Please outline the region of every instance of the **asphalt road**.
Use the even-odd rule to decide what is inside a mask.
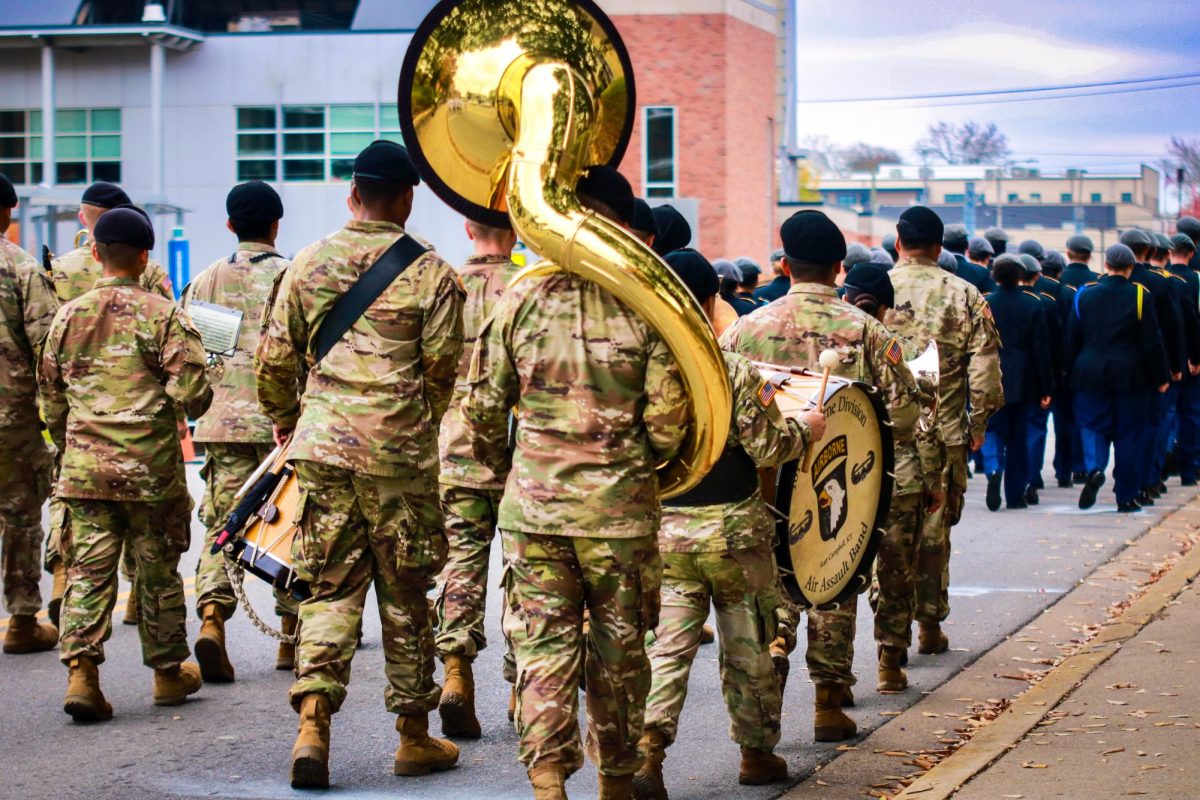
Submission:
[[[101,673],[102,686],[115,710],[115,720],[101,725],[76,725],[60,710],[66,672],[54,653],[0,657],[0,798],[86,797],[90,800],[172,797],[284,798],[302,795],[289,789],[286,772],[297,719],[285,699],[291,674],[273,670],[274,642],[262,636],[240,612],[229,624],[229,647],[238,675],[236,684],[205,686],[194,701],[174,709],[155,708],[150,702],[151,672],[141,664],[136,628],[116,623]],[[1159,506],[1137,515],[1117,515],[1110,504],[1083,513],[1074,508],[1075,490],[1046,490],[1041,505],[1026,511],[985,511],[981,478],[972,480],[963,522],[955,531],[950,652],[935,658],[911,653],[909,693],[883,697],[874,692],[875,659],[869,610],[862,601],[856,659],[858,708],[851,712],[865,731],[889,719],[881,714],[906,707],[1037,614],[1163,514],[1195,493],[1176,486]],[[367,610],[365,644],[356,657],[348,699],[333,724],[331,758],[332,796],[351,798],[522,798],[531,796],[523,768],[516,762],[516,740],[505,715],[508,688],[501,678],[498,616],[494,602],[489,609],[489,646],[476,664],[483,739],[464,743],[460,766],[451,772],[419,779],[392,777],[390,764],[397,741],[393,717],[382,708],[384,682],[377,613]],[[679,736],[665,763],[672,798],[771,798],[783,793],[785,786],[750,788],[736,784],[738,749],[729,739],[717,678],[716,645],[703,647],[694,669]],[[788,758],[795,781],[835,755],[834,745],[815,745],[811,739],[812,684],[807,681],[802,652],[793,655],[779,753]],[[594,768],[588,765],[567,783],[573,797],[595,796]],[[271,612],[269,593],[255,581],[251,595],[265,614]],[[193,572],[198,548],[194,546],[180,568],[186,577]],[[195,468],[188,468],[193,491],[199,490]],[[193,612],[188,626],[192,637],[199,628]],[[494,592],[499,575],[493,569],[489,589]],[[1113,502],[1107,486],[1100,503]]]

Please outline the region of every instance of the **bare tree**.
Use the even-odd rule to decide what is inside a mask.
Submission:
[[[1182,205],[1186,207],[1189,201],[1193,203],[1200,201],[1200,139],[1187,139],[1177,136],[1172,136],[1166,148],[1168,157],[1160,162],[1168,188],[1174,187],[1176,191],[1182,186]],[[1184,169],[1182,185],[1179,182],[1178,169]]]
[[[995,123],[984,124],[968,120],[960,126],[945,121],[930,125],[926,136],[918,141],[914,147],[924,163],[936,161],[954,165],[1004,165],[1011,154],[1006,135],[1001,132]]]
[[[808,159],[811,165],[819,174],[832,177],[844,177],[849,173],[844,160],[842,148],[834,144],[826,135],[811,135],[800,142],[800,146],[808,152]]]
[[[854,172],[865,172],[874,174],[881,164],[891,163],[896,164],[901,163],[901,158],[898,153],[887,148],[873,145],[863,142],[858,142],[842,150],[842,157],[849,171]]]

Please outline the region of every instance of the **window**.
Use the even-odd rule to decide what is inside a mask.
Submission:
[[[837,203],[839,207],[849,208],[853,206],[855,203],[856,198],[852,195],[848,194],[839,194],[837,197]]]
[[[1019,203],[1019,195],[1016,193],[1009,193],[1006,200],[1010,203]]]
[[[55,114],[55,181],[60,184],[84,184],[96,181],[120,182],[121,178],[121,109],[58,109]],[[35,184],[43,182],[43,116],[41,110],[0,110],[0,170],[15,184]]]
[[[1069,204],[1073,203],[1073,193],[1060,193],[1060,202],[1064,204]]]
[[[676,109],[671,107],[646,107],[644,111],[644,182],[646,196],[652,198],[672,198],[676,196],[677,189],[676,142]]]
[[[946,194],[944,201],[945,203],[950,204],[964,203],[966,199],[965,194],[957,193],[953,194]]]
[[[358,104],[354,105],[300,105],[241,107],[237,108],[237,177],[239,181],[253,180],[305,182],[343,181],[352,177],[354,157],[374,140],[381,138],[403,143],[395,104]]]
[[[1102,203],[1102,193],[1092,193],[1090,197],[1092,203]]]
[[[1030,201],[1036,203],[1041,202],[1042,198],[1041,193],[1030,193]]]
[[[1121,203],[1128,204],[1133,204],[1133,194],[1129,192],[1125,192],[1121,194]]]

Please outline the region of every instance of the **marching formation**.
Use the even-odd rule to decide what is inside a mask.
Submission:
[[[1010,254],[1002,230],[971,239],[922,206],[906,210],[882,250],[852,245],[821,211],[802,210],[783,223],[769,283],[750,259],[714,263],[690,246],[689,224],[671,206],[648,207],[614,168],[590,167],[575,189],[580,204],[652,246],[698,302],[720,343],[734,402],[727,445],[707,477],[682,495],[662,500],[654,468],[677,453],[691,425],[679,368],[655,330],[605,289],[571,273],[542,274],[514,283],[514,231],[466,222],[475,254],[456,270],[405,229],[420,178],[405,148],[381,140],[355,158],[347,225],[287,260],[274,245],[285,210],[277,193],[259,181],[233,187],[225,208],[237,247],[182,290],[178,304],[163,268],[149,258],[154,226],[117,186],[96,183],[80,199],[87,244],[43,264],[0,239],[0,447],[8,468],[0,475],[6,607],[12,618],[2,648],[11,655],[57,649],[68,671],[64,710],[80,723],[113,717],[99,680],[122,570],[135,589],[127,616],[137,624],[155,705],[181,704],[203,684],[235,681],[224,625],[240,604],[226,555],[213,545],[245,486],[276,445],[286,445],[301,490],[292,556],[296,577],[311,589],[303,600],[277,589],[276,608],[284,634],[275,667],[296,672],[289,699],[300,720],[289,775],[294,788],[328,787],[332,720],[345,698],[369,589],[373,587],[382,625],[388,710],[397,716],[396,775],[422,775],[458,764],[457,739],[479,738],[473,662],[484,647],[489,553],[499,530],[505,667],[520,758],[538,800],[566,797],[565,780],[589,758],[599,769],[601,798],[667,798],[662,765],[677,734],[690,672],[712,610],[730,735],[741,748],[738,781],[759,785],[787,778],[787,764],[777,755],[789,659],[805,623],[807,670],[817,689],[812,733],[817,742],[853,738],[855,597],[831,607],[802,608],[781,584],[774,553],[776,511],[758,473],[810,456],[825,436],[826,416],[816,408],[785,416],[756,361],[818,371],[834,357],[833,375],[877,388],[889,415],[895,447],[894,486],[869,589],[878,653],[877,691],[903,693],[914,620],[919,654],[944,653],[952,530],[960,517],[973,457],[987,475],[989,509],[1036,504],[1050,414],[1055,421],[1054,469],[1060,485],[1082,484],[1081,507],[1094,505],[1115,446],[1115,495],[1122,512],[1153,501],[1168,473],[1193,486],[1200,475],[1200,316],[1194,220],[1182,219],[1174,239],[1132,230],[1103,254],[1104,276],[1089,271],[1093,242],[1072,237],[1065,260],[1030,240]],[[195,581],[199,636],[189,644],[180,556],[189,549],[191,513],[180,441],[189,418],[205,451],[199,517],[207,530]],[[208,352],[191,316],[216,307],[241,319],[235,347]],[[907,366],[935,342],[941,379],[928,386]],[[54,575],[50,623],[39,623],[41,568]],[[0,179],[1,224],[18,201],[11,185]],[[51,530],[46,538],[39,515],[51,497]],[[587,738],[578,731],[580,691],[586,704]],[[430,734],[429,715],[437,710],[444,739]]]

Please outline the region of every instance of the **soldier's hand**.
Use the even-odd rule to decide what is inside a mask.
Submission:
[[[1171,373],[1171,382],[1177,382],[1181,381],[1182,377],[1182,372]]]
[[[971,451],[974,452],[979,451],[984,442],[985,437],[983,433],[972,435],[969,446]]]
[[[926,493],[925,512],[930,515],[937,512],[942,506],[945,500],[945,491],[940,489]]]
[[[824,437],[826,426],[826,418],[823,412],[813,410],[802,413],[802,418],[809,428],[811,432],[811,436],[810,441],[815,443]]]
[[[273,425],[273,435],[274,441],[277,446],[283,446],[288,440],[293,432],[293,428],[283,429],[276,425]]]
[[[1045,396],[1040,399],[1040,407],[1042,410],[1046,410],[1050,408],[1052,401],[1052,397],[1048,396]]]
[[[1200,364],[1193,364],[1189,361],[1189,372],[1192,376],[1196,376],[1200,375]]]
[[[1169,383],[1165,383],[1158,387],[1158,393],[1166,393],[1169,387]]]

